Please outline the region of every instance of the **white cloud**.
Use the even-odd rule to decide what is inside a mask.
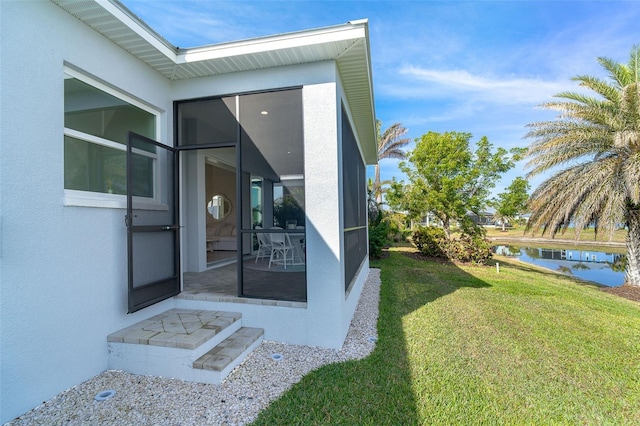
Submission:
[[[507,77],[493,78],[473,74],[465,70],[439,70],[410,66],[405,66],[399,70],[399,75],[405,77],[403,84],[394,83],[392,90],[397,95],[403,94],[407,97],[433,97],[466,98],[475,102],[509,105],[515,104],[528,105],[536,105],[548,100],[555,94],[567,90],[576,90],[577,86],[569,81],[556,82],[539,79],[515,77]],[[416,87],[416,83],[424,86]]]

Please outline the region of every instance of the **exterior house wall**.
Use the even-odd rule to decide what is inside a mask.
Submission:
[[[1,49],[0,146],[0,250],[0,382],[1,420],[2,424],[52,396],[105,370],[108,366],[107,334],[176,306],[241,311],[244,325],[265,328],[265,339],[337,348],[342,345],[368,270],[367,260],[347,295],[344,290],[342,194],[339,140],[342,102],[347,104],[334,61],[283,67],[172,82],[51,2],[0,2]],[[194,98],[298,86],[303,86],[306,209],[307,219],[307,307],[291,307],[203,302],[170,299],[127,316],[126,231],[123,208],[64,206],[64,68],[65,64],[161,111],[159,141],[173,145],[173,101]]]
[[[129,324],[170,308],[172,301],[167,301],[132,315],[127,315],[126,272],[126,229],[124,225],[125,209],[74,207],[63,205],[64,170],[63,128],[64,124],[63,67],[66,62],[163,110],[162,120],[163,140],[172,134],[170,86],[168,81],[144,64],[51,2],[4,2],[0,3],[2,35],[0,146],[1,218],[0,327],[1,423],[7,421],[60,392],[105,370],[108,361],[106,335]]]

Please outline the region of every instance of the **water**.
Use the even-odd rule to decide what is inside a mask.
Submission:
[[[523,247],[504,245],[497,245],[492,248],[495,254],[512,257],[516,257],[525,262],[543,267],[582,279],[594,282],[603,285],[613,287],[621,286],[624,282],[626,260],[626,256],[622,254],[590,250],[564,249],[553,249],[537,247]]]

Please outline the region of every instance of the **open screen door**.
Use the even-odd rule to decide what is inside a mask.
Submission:
[[[178,294],[180,290],[179,251],[179,236],[176,175],[178,177],[176,151],[149,138],[129,132],[127,147],[127,214],[126,218],[128,255],[128,312],[131,313]]]

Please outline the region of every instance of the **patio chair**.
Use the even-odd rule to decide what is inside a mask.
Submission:
[[[289,229],[296,229],[297,224],[297,220],[287,220],[286,223],[286,228]]]
[[[272,247],[270,239],[268,234],[264,233],[256,233],[257,239],[259,244],[257,253],[255,263],[257,263],[259,259],[266,258],[266,256],[270,256],[272,251]],[[262,227],[256,226],[256,230],[262,230]]]
[[[269,264],[269,269],[273,263],[280,264],[281,262],[286,270],[287,262],[293,264],[294,260],[294,247],[291,243],[288,233],[270,233],[271,245],[271,252]]]

